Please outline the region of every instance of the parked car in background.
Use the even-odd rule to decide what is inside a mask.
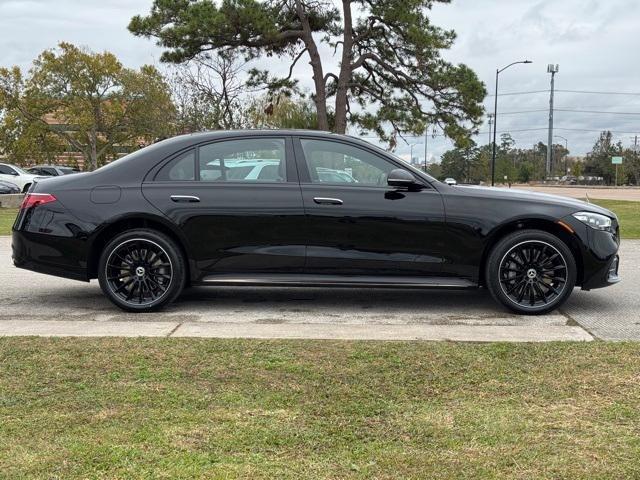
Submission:
[[[209,162],[201,171],[201,179],[208,181],[258,180],[264,180],[283,179],[284,172],[279,171],[280,165],[278,162],[267,159],[236,160],[222,159]]]
[[[343,170],[339,170],[319,167],[317,170],[319,179],[322,182],[333,183],[337,182],[342,183],[357,183],[357,180],[348,172]]]
[[[15,184],[7,181],[1,180],[0,181],[0,194],[13,194],[20,193],[21,191],[19,187]]]
[[[186,285],[230,285],[417,288],[487,288],[496,300],[517,313],[540,314],[560,307],[577,285],[586,291],[618,283],[618,218],[608,209],[569,198],[515,190],[458,185],[454,187],[439,181],[376,146],[354,138],[315,131],[277,130],[196,133],[161,141],[92,172],[73,177],[63,176],[36,183],[24,200],[14,225],[12,243],[14,264],[20,268],[87,281],[97,278],[105,295],[121,309],[137,312],[159,309],[175,299]],[[328,177],[332,171],[350,173]]]
[[[21,192],[26,192],[36,179],[45,177],[28,173],[15,165],[0,163],[0,180],[7,181],[16,185],[19,187]]]
[[[445,183],[450,186],[457,185],[457,181],[453,178],[449,177],[445,179],[444,182]]]
[[[74,168],[65,166],[49,165],[37,165],[28,169],[27,168],[27,172],[34,175],[43,176],[59,176],[77,173],[79,173],[79,170]]]

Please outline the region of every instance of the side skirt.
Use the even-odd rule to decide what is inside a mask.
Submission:
[[[240,285],[251,286],[289,286],[312,287],[345,287],[349,288],[360,287],[399,288],[428,288],[461,289],[478,288],[477,284],[468,280],[452,277],[408,277],[400,276],[394,277],[330,275],[298,274],[221,274],[207,276],[199,283],[203,285],[219,285],[236,286]]]

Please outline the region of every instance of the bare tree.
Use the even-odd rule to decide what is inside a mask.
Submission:
[[[204,53],[183,64],[177,65],[170,70],[168,80],[178,112],[178,121],[177,130],[182,133],[204,130],[232,129],[243,128],[246,124],[246,109],[245,102],[243,97],[246,91],[243,79],[243,70],[244,64],[231,51],[219,54]]]

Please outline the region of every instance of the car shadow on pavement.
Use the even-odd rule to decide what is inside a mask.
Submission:
[[[482,324],[505,325],[529,323],[565,325],[566,319],[555,312],[551,316],[531,317],[517,315],[499,306],[485,289],[460,291],[447,290],[320,288],[225,287],[213,288],[194,287],[186,290],[170,309],[175,312],[186,311],[203,314],[204,321],[271,323],[374,323],[397,324],[425,323],[434,324]]]

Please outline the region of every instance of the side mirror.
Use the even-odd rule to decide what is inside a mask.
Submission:
[[[12,169],[10,174],[13,176],[19,176],[19,173],[13,170]]]
[[[402,169],[394,169],[389,173],[387,178],[387,182],[389,186],[400,187],[411,187],[420,185],[414,175],[406,170]]]

